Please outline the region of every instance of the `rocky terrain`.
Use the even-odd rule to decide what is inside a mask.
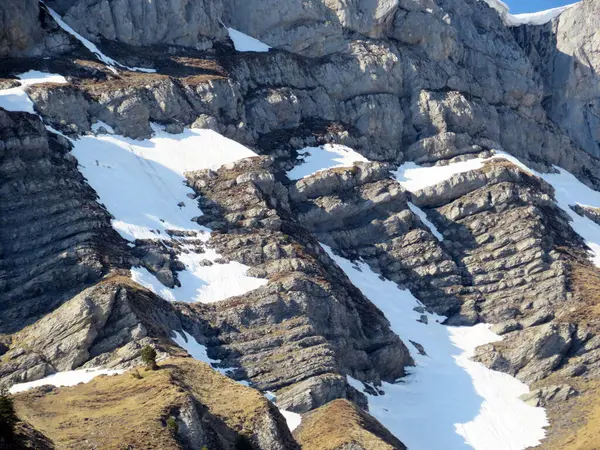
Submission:
[[[600,82],[597,78],[600,3],[583,0],[544,24],[515,24],[490,0],[378,0],[370,1],[282,0],[154,0],[146,3],[115,0],[6,0],[0,4],[0,385],[12,389],[20,422],[16,435],[22,448],[342,449],[467,448],[593,448],[600,438],[597,404],[600,399]],[[159,351],[160,371],[144,371],[139,352],[148,345]],[[60,376],[100,375],[87,384],[59,383]]]

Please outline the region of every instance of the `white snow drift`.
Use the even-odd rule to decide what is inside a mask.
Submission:
[[[351,280],[385,315],[390,322],[393,331],[409,346],[411,341],[422,345],[427,355],[421,355],[414,346],[411,352],[416,364],[409,375],[395,384],[383,384],[384,395],[368,396],[370,413],[381,422],[410,449],[443,450],[452,449],[519,450],[538,444],[543,437],[547,420],[543,409],[531,407],[520,400],[519,396],[529,391],[528,387],[517,380],[503,373],[491,371],[481,364],[470,359],[476,347],[499,339],[486,325],[458,328],[441,325],[444,317],[428,314],[428,325],[417,321],[421,315],[413,309],[422,305],[409,291],[399,289],[395,283],[381,278],[362,262],[353,263],[332,253],[331,249],[323,245],[325,249]],[[363,391],[363,384],[349,378],[349,383]]]
[[[26,391],[34,388],[46,385],[50,385],[58,387],[69,386],[74,386],[81,383],[87,383],[96,377],[102,375],[108,375],[108,376],[120,374],[124,372],[123,370],[95,369],[83,369],[78,370],[59,372],[38,380],[30,382],[15,384],[10,388],[9,393],[14,394]]]
[[[34,105],[25,90],[27,86],[43,83],[49,83],[66,84],[67,80],[60,75],[31,70],[16,77],[20,79],[20,85],[13,88],[0,90],[0,107],[13,112],[26,112],[34,114]]]
[[[300,163],[287,173],[288,177],[292,180],[296,180],[301,179],[319,172],[333,168],[351,166],[356,162],[369,162],[366,158],[349,147],[337,144],[327,144],[319,147],[308,147],[298,151]]]
[[[412,162],[406,162],[395,171],[393,173],[397,181],[407,190],[413,192],[435,185],[452,177],[453,175],[478,169],[483,167],[483,159],[474,158],[466,161],[463,161],[441,166],[422,167]]]
[[[240,52],[267,52],[272,48],[255,38],[229,27],[227,27],[230,39],[232,40],[235,49]]]
[[[251,150],[210,130],[186,130],[178,135],[169,134],[154,126],[155,136],[146,140],[135,140],[115,135],[84,136],[73,142],[73,154],[79,161],[81,171],[98,194],[101,201],[114,217],[112,225],[126,240],[147,239],[165,242],[177,238],[188,253],[181,253],[180,259],[188,269],[178,274],[182,286],[171,289],[162,285],[146,269],[136,268],[132,270],[133,279],[169,300],[211,302],[242,294],[266,284],[267,280],[246,276],[247,267],[237,262],[222,264],[215,262],[220,256],[213,250],[208,248],[205,253],[195,253],[191,239],[200,239],[205,242],[210,238],[209,230],[198,225],[193,219],[202,215],[194,196],[193,190],[186,186],[184,173],[188,171],[217,168],[224,164],[255,155]],[[191,237],[169,237],[168,229],[196,233]]]

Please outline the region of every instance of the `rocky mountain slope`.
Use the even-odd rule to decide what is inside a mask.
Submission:
[[[0,4],[0,384],[12,390],[22,423],[17,434],[25,448],[456,449],[593,448],[597,441],[600,368],[600,133],[600,82],[597,78],[600,3],[584,0],[537,25],[513,19],[495,2],[472,0],[285,0],[178,0],[138,2],[115,0],[6,0]],[[137,376],[141,349],[148,344],[157,349],[162,369]]]

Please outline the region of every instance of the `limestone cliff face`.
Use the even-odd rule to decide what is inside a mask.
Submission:
[[[600,156],[600,114],[598,72],[600,61],[598,57],[599,38],[595,19],[600,11],[598,3],[591,0],[586,0],[567,10],[552,22],[541,26],[524,26],[514,30],[516,36],[543,79],[545,87],[545,97],[544,106],[550,119],[557,123],[569,136],[576,143],[588,152],[596,156]]]
[[[25,88],[37,114],[0,111],[0,386],[35,380],[56,372],[86,367],[130,368],[138,365],[140,348],[153,344],[163,356],[183,354],[173,341],[176,332],[191,335],[234,379],[250,381],[257,390],[274,392],[279,408],[305,414],[308,420],[295,436],[298,443],[318,449],[319,415],[340,414],[352,416],[351,442],[338,432],[329,437],[342,448],[402,448],[402,444],[359,408],[367,408],[366,397],[348,382],[348,375],[365,383],[374,394],[382,382],[396,382],[414,362],[407,345],[392,330],[389,320],[348,278],[319,244],[325,244],[347,259],[366,263],[376,273],[413,293],[422,303],[419,312],[434,311],[456,326],[490,322],[503,341],[478,348],[475,358],[494,369],[508,373],[533,386],[528,401],[549,408],[551,440],[562,436],[561,417],[579,413],[569,403],[575,395],[591,396],[600,373],[600,320],[594,308],[598,295],[590,280],[600,279],[581,236],[575,233],[552,185],[507,161],[487,158],[507,152],[542,174],[565,168],[592,189],[600,189],[598,42],[598,2],[585,0],[545,25],[508,28],[494,9],[477,0],[385,0],[363,1],[282,0],[155,0],[147,3],[118,0],[49,0],[45,3],[10,0],[0,4],[0,88],[15,87],[14,76],[31,69],[65,74],[68,84],[37,84]],[[151,137],[155,123],[174,135],[186,128],[211,129],[253,149],[259,155],[213,170],[187,172],[186,182],[203,214],[194,220],[213,231],[209,240],[192,250],[201,253],[213,248],[223,259],[249,265],[249,275],[265,279],[264,287],[211,304],[170,303],[131,280],[129,268],[142,265],[168,289],[178,285],[186,249],[177,244],[177,235],[127,244],[111,226],[111,216],[79,171],[68,140],[113,130],[116,134],[139,140]],[[298,149],[332,143],[347,145],[370,160],[292,180],[285,174],[299,163]],[[411,192],[389,174],[404,162],[440,167],[474,158],[485,159],[485,165]],[[272,448],[296,448],[287,431],[280,432],[280,417],[270,420],[244,434],[259,448],[263,433]],[[53,8],[69,25],[121,64],[110,68],[56,24],[47,7]],[[273,47],[268,53],[236,53],[226,26],[247,33]],[[598,223],[598,205],[569,205],[578,214]],[[418,207],[443,237],[443,241],[415,211]],[[202,428],[192,416],[185,426]]]

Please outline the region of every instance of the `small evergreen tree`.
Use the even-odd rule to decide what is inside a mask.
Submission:
[[[171,416],[166,420],[167,427],[171,432],[175,433],[177,432],[179,427],[175,417]]]
[[[141,352],[141,356],[144,363],[145,363],[148,370],[158,370],[158,366],[156,362],[157,353],[155,349],[150,345],[146,345]]]
[[[0,390],[0,446],[1,448],[3,443],[5,445],[13,441],[15,427],[19,420],[15,412],[13,398],[5,389]]]

